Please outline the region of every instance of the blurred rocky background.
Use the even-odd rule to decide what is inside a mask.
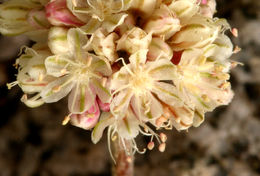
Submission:
[[[168,136],[166,152],[162,153],[155,149],[143,155],[136,154],[135,171],[135,176],[260,176],[260,170],[260,0],[218,0],[218,11],[217,16],[227,18],[231,25],[239,29],[239,38],[233,38],[234,44],[238,45],[243,49],[240,53],[233,56],[234,60],[243,62],[245,66],[235,68],[231,73],[231,80],[235,96],[232,102],[229,106],[217,108],[214,112],[208,113],[205,122],[198,128],[193,128],[186,132],[179,133],[175,130],[166,132]],[[6,37],[0,36],[0,161],[0,176],[101,176],[110,175],[111,161],[107,147],[106,136],[96,145],[92,144],[89,131],[85,131],[70,125],[62,126],[61,122],[66,114],[67,107],[65,101],[59,103],[44,105],[35,109],[28,108],[20,102],[21,91],[17,86],[8,92],[5,84],[15,80],[16,71],[12,65],[19,51],[20,46],[32,44],[24,37]],[[141,138],[137,140],[141,146],[145,145],[146,139]]]

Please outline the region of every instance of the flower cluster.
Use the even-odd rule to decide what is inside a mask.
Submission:
[[[166,136],[163,132],[159,134],[155,131],[162,129],[169,129],[186,130],[192,126],[198,127],[204,120],[204,114],[222,105],[226,105],[231,101],[233,94],[229,81],[229,71],[239,63],[229,60],[230,56],[238,51],[238,47],[234,48],[229,38],[224,32],[229,29],[233,35],[237,37],[237,29],[231,29],[226,20],[213,17],[216,5],[215,0],[70,0],[10,0],[0,5],[0,33],[7,35],[25,34],[37,43],[31,48],[24,47],[23,53],[17,60],[16,65],[18,69],[17,81],[7,84],[9,88],[18,84],[25,93],[21,100],[30,107],[36,107],[46,103],[56,102],[68,95],[68,114],[63,121],[64,125],[70,122],[74,125],[87,130],[92,129],[92,142],[97,143],[102,136],[104,129],[108,127],[108,142],[119,140],[123,148],[126,140],[132,145],[132,150],[126,153],[143,152],[138,149],[135,139],[139,133],[152,137],[146,148],[151,150],[154,146],[154,138],[159,144],[159,149],[162,153],[165,149]]]

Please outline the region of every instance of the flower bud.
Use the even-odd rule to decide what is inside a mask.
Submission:
[[[55,0],[50,2],[45,6],[46,14],[46,15],[49,21],[52,25],[59,26],[80,26],[84,25],[84,23],[74,16],[71,11],[67,8],[66,1],[67,0]]]
[[[46,17],[45,11],[42,10],[38,10],[35,9],[31,10],[28,14],[27,20],[29,24],[35,28],[36,29],[45,29],[50,27],[50,25]]]
[[[18,35],[26,32],[32,30],[32,28],[28,23],[26,19],[27,19],[27,14],[31,8],[26,5],[30,5],[26,3],[21,3],[12,1],[8,1],[0,5],[0,33],[2,33],[4,35]]]
[[[152,37],[151,33],[149,34],[148,34],[144,31],[141,29],[137,27],[136,27],[131,30],[127,31],[118,41],[117,50],[124,50],[131,54],[136,52],[139,50],[144,49],[148,49],[150,43],[152,39]]]
[[[157,0],[133,0],[133,2],[131,4],[131,9],[133,9],[140,13],[141,13],[142,17],[146,18],[146,17],[150,16],[153,12],[157,4]]]
[[[149,51],[147,55],[147,57],[148,59],[153,61],[157,59],[158,57],[162,57],[167,58],[170,60],[171,59],[173,54],[172,50],[169,45],[165,42],[164,41],[164,40],[160,38],[156,38],[154,37],[151,42],[149,47]]]
[[[202,0],[200,6],[200,14],[202,14],[202,15],[207,17],[212,18],[214,14],[216,11],[216,1],[214,0]]]
[[[208,18],[198,17],[193,17],[187,24],[182,27],[180,31],[175,34],[169,41],[170,45],[172,46],[173,50],[178,51],[190,48],[201,48],[207,45],[207,44],[211,44],[217,37],[220,30],[219,26],[215,25],[213,21]]]
[[[151,17],[148,20],[144,27],[144,29],[147,33],[152,32],[154,36],[155,35],[160,36],[164,36],[166,40],[168,39],[181,28],[179,19],[177,18],[176,17],[174,13],[165,5],[161,5],[161,7],[155,11]]]
[[[188,20],[198,12],[199,8],[199,7],[196,2],[196,0],[180,0],[176,1],[172,1],[172,2],[169,6],[170,9],[175,13],[182,23],[186,22]]]
[[[48,37],[48,45],[53,54],[58,54],[67,53],[69,49],[68,46],[67,38],[67,34],[68,30],[66,28],[60,27],[52,27],[49,32]]]

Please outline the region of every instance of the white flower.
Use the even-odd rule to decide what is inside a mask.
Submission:
[[[110,92],[106,89],[102,83],[103,76],[109,76],[112,72],[109,64],[105,58],[98,57],[83,50],[83,46],[86,44],[87,40],[85,35],[80,32],[80,30],[71,28],[68,33],[69,54],[60,54],[48,57],[45,62],[46,69],[48,74],[58,78],[54,81],[49,84],[41,93],[43,100],[48,103],[55,102],[66,96],[66,95],[70,93],[69,100],[69,111],[75,114],[80,114],[84,112],[93,106],[96,98],[96,93],[102,102],[109,102],[110,98]]]
[[[5,35],[13,36],[17,35],[24,34],[30,37],[30,39],[37,41],[46,41],[48,29],[50,26],[45,16],[45,12],[41,9],[45,6],[39,2],[24,1],[10,0],[11,1],[7,1],[2,4],[0,4],[0,33],[4,34]]]

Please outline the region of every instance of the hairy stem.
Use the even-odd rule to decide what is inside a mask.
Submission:
[[[131,142],[127,141],[123,141],[125,142],[126,150],[124,148],[120,140],[117,140],[113,142],[113,144],[114,156],[116,161],[116,165],[115,163],[112,169],[113,175],[114,176],[134,176],[134,157],[132,153],[131,152]],[[129,153],[131,154],[128,154]]]

